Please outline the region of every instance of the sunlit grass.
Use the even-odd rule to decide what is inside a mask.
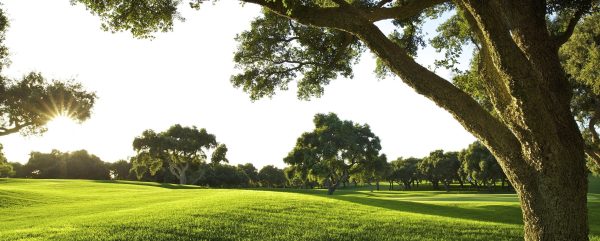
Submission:
[[[453,193],[422,191],[407,192],[393,191],[341,190],[333,196],[326,196],[322,190],[256,190],[210,189],[185,186],[135,182],[110,182],[71,180],[34,180],[0,179],[0,240],[7,240],[522,240],[522,223],[519,205],[515,194]],[[600,210],[597,194],[590,194],[591,238],[600,241],[600,221],[597,216]]]

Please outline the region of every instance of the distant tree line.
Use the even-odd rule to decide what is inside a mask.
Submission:
[[[161,169],[153,175],[145,173],[138,178],[133,167],[135,158],[131,158],[129,161],[121,160],[114,162],[104,162],[98,157],[83,150],[71,152],[63,152],[55,150],[48,153],[32,152],[27,163],[23,164],[16,162],[7,162],[2,152],[2,148],[0,144],[0,177],[47,179],[79,179],[102,180],[137,180],[168,183],[179,183],[178,178],[166,169]],[[201,164],[205,174],[193,184],[205,186],[226,188],[231,187],[241,188],[250,187],[286,187],[288,182],[283,170],[271,165],[265,166],[259,170],[252,163],[242,164],[235,166],[223,163]]]
[[[442,150],[434,150],[427,156],[420,158],[398,158],[388,163],[385,154],[380,154],[381,147],[379,138],[371,131],[369,126],[339,119],[335,113],[314,115],[315,130],[304,133],[297,139],[296,145],[284,159],[288,167],[281,169],[271,165],[265,166],[259,170],[251,163],[230,165],[226,156],[228,150],[225,144],[218,143],[215,136],[204,129],[174,125],[162,132],[147,130],[134,139],[132,147],[138,153],[128,160],[121,160],[112,163],[106,162],[84,150],[72,152],[62,152],[54,150],[49,153],[32,152],[26,164],[6,162],[0,144],[0,177],[85,179],[102,180],[135,180],[226,188],[266,187],[271,188],[289,187],[294,188],[326,188],[331,195],[340,187],[367,185],[380,191],[380,183],[384,182],[389,185],[388,189],[412,190],[420,185],[437,190],[473,189],[493,191],[495,187],[510,188],[510,184],[498,162],[487,148],[479,142],[475,142],[459,152],[446,152]]]

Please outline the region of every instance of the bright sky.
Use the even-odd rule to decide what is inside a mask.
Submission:
[[[282,159],[293,147],[300,133],[313,129],[312,117],[317,113],[336,112],[340,118],[370,125],[373,132],[381,138],[384,153],[391,159],[401,156],[424,156],[434,149],[457,150],[464,148],[475,139],[467,132],[446,112],[402,83],[399,78],[376,79],[373,73],[375,64],[372,55],[365,54],[360,64],[356,66],[354,79],[339,79],[326,86],[324,97],[310,101],[297,101],[295,90],[279,92],[274,98],[251,102],[247,94],[231,85],[229,79],[234,70],[233,55],[237,45],[233,36],[249,28],[250,20],[259,15],[260,9],[250,3],[242,7],[235,1],[221,1],[214,5],[205,3],[200,11],[189,10],[185,6],[181,8],[186,21],[177,23],[173,32],[157,34],[153,41],[133,39],[129,33],[112,34],[101,30],[99,20],[80,6],[71,6],[68,0],[6,0],[2,6],[11,21],[5,44],[10,48],[12,64],[4,74],[15,78],[36,70],[53,79],[73,79],[84,84],[87,90],[95,91],[99,97],[91,119],[81,124],[63,120],[51,124],[47,133],[42,136],[24,137],[17,134],[0,138],[9,161],[26,162],[31,151],[47,152],[53,149],[68,151],[85,149],[106,161],[114,161],[134,155],[131,145],[134,138],[147,129],[162,131],[174,124],[194,125],[216,135],[218,141],[227,144],[229,161],[234,164],[251,162],[259,167],[270,164],[285,167]],[[419,62],[430,66],[436,54],[432,49],[421,51]],[[425,31],[431,33],[434,28],[428,27]]]

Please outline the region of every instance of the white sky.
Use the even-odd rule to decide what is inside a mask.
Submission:
[[[234,70],[233,55],[237,45],[234,39],[235,34],[249,28],[250,20],[259,15],[260,9],[250,3],[242,7],[235,1],[221,1],[214,5],[205,3],[200,11],[191,11],[184,5],[181,9],[186,21],[177,23],[173,32],[157,34],[153,41],[134,39],[127,33],[114,34],[100,31],[100,21],[81,6],[71,6],[68,0],[6,0],[2,6],[11,21],[5,44],[10,48],[12,64],[3,74],[16,78],[32,71],[42,72],[46,77],[56,79],[73,79],[84,84],[87,90],[95,91],[99,97],[91,119],[82,124],[68,123],[64,126],[51,129],[44,136],[23,137],[17,134],[0,138],[9,161],[26,162],[31,151],[49,152],[52,148],[67,151],[85,149],[106,161],[115,161],[133,155],[131,143],[145,129],[164,130],[173,124],[194,125],[216,135],[218,141],[227,144],[229,161],[234,164],[251,162],[259,167],[270,164],[283,167],[282,158],[291,150],[300,134],[313,128],[312,119],[315,113],[336,112],[341,118],[371,125],[373,132],[381,138],[384,153],[391,159],[401,156],[424,156],[434,149],[457,150],[464,148],[475,139],[467,132],[446,112],[402,83],[397,77],[377,81],[373,73],[375,64],[372,55],[365,54],[361,63],[355,67],[355,79],[337,79],[327,86],[323,98],[307,101],[296,100],[295,89],[279,93],[272,99],[265,99],[252,103],[247,94],[231,86],[229,79]],[[419,61],[427,66],[433,64],[434,50],[426,49],[420,55]],[[435,29],[430,26],[425,31],[430,33]]]

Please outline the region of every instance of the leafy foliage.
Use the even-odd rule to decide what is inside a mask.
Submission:
[[[298,86],[298,97],[306,99],[312,96],[320,96],[323,92],[323,85],[336,78],[340,75],[346,77],[352,77],[352,64],[357,60],[363,50],[357,38],[347,33],[336,30],[317,28],[296,23],[266,10],[264,15],[254,20],[251,24],[252,28],[238,35],[235,39],[240,43],[234,57],[237,67],[242,72],[231,77],[231,81],[235,87],[242,87],[250,96],[254,100],[266,96],[272,96],[276,89],[287,89],[289,83],[299,77]]]
[[[395,182],[402,183],[405,189],[411,189],[413,182],[417,180],[419,176],[419,173],[417,167],[418,163],[422,162],[422,159],[414,158],[412,157],[407,159],[399,158],[391,162],[390,165],[391,171],[388,177],[390,182]]]
[[[105,180],[110,179],[109,164],[104,162],[96,156],[91,154],[84,150],[82,150],[71,152],[62,152],[57,150],[53,150],[49,153],[32,152],[28,161],[22,168],[23,177],[46,179],[56,179],[60,178],[73,179],[82,179]]]
[[[3,150],[3,146],[4,145],[0,144],[0,177],[9,177],[14,175],[15,173],[13,169],[13,166],[9,163],[8,163],[6,158],[4,155]]]
[[[276,167],[272,165],[265,165],[258,173],[258,179],[262,187],[285,187],[287,180],[283,170]]]
[[[471,143],[468,148],[460,152],[459,157],[461,164],[461,170],[459,171],[466,180],[476,186],[482,185],[487,187],[497,180],[506,178],[505,175],[497,161],[487,148],[479,142]]]
[[[303,133],[298,139],[294,148],[284,160],[285,163],[296,167],[298,171],[312,174],[327,179],[329,182],[330,192],[332,193],[340,182],[345,182],[350,175],[358,172],[381,159],[379,152],[381,149],[379,138],[372,133],[369,126],[356,124],[351,121],[342,121],[333,113],[327,114],[317,114],[314,118],[315,129],[311,132]]]
[[[181,1],[179,0],[129,0],[125,1],[103,0],[71,0],[72,4],[80,3],[86,6],[89,11],[99,16],[102,21],[102,29],[113,32],[124,31],[129,31],[135,36],[141,38],[152,38],[152,33],[160,31],[164,32],[172,30],[173,26],[174,20],[184,20],[177,11],[177,7]]]
[[[85,91],[82,85],[71,81],[46,80],[40,73],[32,72],[19,79],[12,79],[0,74],[0,136],[8,135],[19,132],[24,135],[35,134],[39,134],[46,131],[46,123],[56,116],[65,115],[80,122],[89,119],[97,96],[92,92]],[[4,45],[5,35],[8,25],[8,19],[5,15],[4,11],[0,9],[0,73],[10,62],[8,48]]]
[[[168,168],[169,171],[179,179],[181,184],[188,184],[187,178],[194,176],[195,180],[191,182],[194,183],[204,175],[204,170],[200,169],[201,164],[206,163],[207,157],[207,152],[214,149],[212,163],[217,163],[228,160],[225,157],[227,149],[225,145],[218,145],[215,136],[209,133],[204,129],[198,129],[195,127],[184,127],[177,124],[172,126],[166,131],[158,133],[152,130],[147,130],[143,132],[141,136],[134,139],[133,143],[133,147],[138,153],[136,157],[133,161],[133,169],[140,179],[148,169],[152,175],[164,168]]]

